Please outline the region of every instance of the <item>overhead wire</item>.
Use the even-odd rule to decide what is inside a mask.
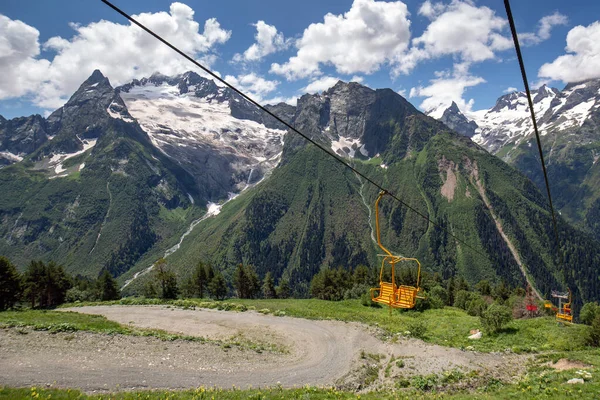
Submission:
[[[217,80],[228,87],[243,98],[263,111],[285,126],[293,132],[299,135],[344,166],[376,187],[381,191],[385,192],[409,210],[416,214],[434,226],[444,231],[460,243],[483,257],[488,257],[464,240],[456,236],[446,228],[434,222],[426,215],[416,209],[401,199],[395,194],[370,178],[330,151],[309,137],[244,93],[240,90],[188,55],[122,10],[108,0],[100,0],[128,20],[148,33],[180,55]]]
[[[528,82],[524,63],[521,51],[517,33],[511,9],[509,0],[504,0],[504,3],[508,19],[515,48],[526,93],[531,117],[542,167],[545,183],[548,198],[552,219],[558,255],[561,265],[564,264],[562,252],[560,249],[560,243],[556,216],[553,204],[549,181],[538,128],[530,90]]]

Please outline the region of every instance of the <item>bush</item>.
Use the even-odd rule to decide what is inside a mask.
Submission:
[[[488,307],[488,305],[482,298],[478,296],[478,297],[471,300],[467,303],[466,308],[467,313],[472,316],[480,316],[485,312]]]
[[[500,331],[502,327],[512,320],[512,312],[508,307],[493,303],[487,309],[480,317],[481,322],[485,331],[489,333],[496,333]]]
[[[448,294],[446,289],[441,286],[437,285],[430,289],[430,295],[433,299],[434,297],[441,300],[444,304],[448,301]],[[443,308],[441,307],[431,307],[434,308]]]
[[[580,319],[581,323],[588,325],[592,325],[593,321],[595,320],[596,316],[600,315],[600,307],[597,302],[591,302],[583,305],[583,306],[580,312]]]
[[[480,295],[476,293],[463,290],[461,290],[456,293],[455,297],[454,306],[462,309],[467,310],[470,302],[475,301],[481,299]]]
[[[588,335],[587,342],[590,346],[599,347],[600,347],[600,314],[595,316],[594,320],[592,322]]]
[[[422,339],[426,336],[427,328],[424,322],[418,319],[415,319],[407,324],[407,330],[410,331],[411,336]]]

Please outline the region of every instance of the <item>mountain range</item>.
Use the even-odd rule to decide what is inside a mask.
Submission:
[[[35,116],[0,121],[0,150],[5,167],[0,170],[0,211],[0,251],[23,267],[32,258],[53,259],[64,264],[71,273],[93,276],[106,269],[127,285],[126,291],[135,292],[154,262],[163,255],[183,279],[198,261],[208,261],[229,276],[238,262],[253,264],[261,276],[270,270],[276,279],[288,278],[297,296],[307,296],[309,279],[323,267],[377,265],[372,204],[378,193],[375,188],[258,109],[231,90],[192,72],[172,77],[158,74],[115,88],[96,70],[63,107],[46,118]],[[557,247],[545,198],[530,179],[476,143],[487,137],[479,124],[471,140],[417,109],[391,89],[376,89],[341,81],[324,93],[302,96],[295,107],[280,103],[269,109],[385,187],[433,221],[435,225],[388,198],[382,203],[382,234],[387,244],[400,254],[419,257],[427,270],[444,276],[461,275],[473,284],[482,279],[503,280],[518,286],[529,280],[543,295],[568,285],[581,300],[598,299],[596,266],[600,260],[600,243],[559,219],[562,242]],[[562,251],[570,265],[559,264],[557,251]]]
[[[556,207],[566,219],[600,239],[600,166],[598,162],[600,155],[600,80],[596,79],[567,85],[563,90],[542,86],[532,94],[532,98],[553,197]],[[546,191],[537,145],[525,92],[514,92],[501,96],[492,109],[462,114],[455,103],[447,109],[439,119],[451,128],[467,136],[487,150],[523,172],[542,190]]]

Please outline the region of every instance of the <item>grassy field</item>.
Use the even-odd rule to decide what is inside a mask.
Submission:
[[[393,310],[391,317],[387,308],[364,307],[358,299],[333,302],[314,299],[232,300],[225,302],[213,302],[208,300],[194,299],[167,301],[155,299],[127,298],[118,301],[103,303],[80,303],[85,305],[102,304],[123,304],[127,305],[164,304],[186,308],[213,308],[238,311],[255,310],[266,314],[283,315],[313,319],[325,319],[360,322],[368,325],[381,327],[390,340],[396,335],[415,336],[427,342],[457,348],[466,348],[470,346],[477,351],[487,352],[508,350],[516,353],[554,351],[571,351],[585,349],[585,338],[588,327],[576,324],[568,325],[557,323],[553,317],[544,317],[532,319],[514,320],[501,332],[495,335],[485,335],[479,340],[468,340],[469,330],[482,328],[478,317],[469,316],[465,311],[450,307],[419,312]]]

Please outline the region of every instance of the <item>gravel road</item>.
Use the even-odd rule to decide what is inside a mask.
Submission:
[[[320,321],[265,315],[250,311],[241,313],[211,310],[185,310],[154,306],[98,306],[75,308],[68,311],[104,315],[108,319],[142,328],[156,328],[171,332],[225,340],[235,336],[249,340],[276,344],[287,349],[284,353],[262,352],[235,348],[224,349],[214,344],[178,340],[167,342],[154,338],[117,335],[113,336],[83,332],[54,334],[31,331],[25,334],[16,329],[0,329],[0,384],[12,386],[53,385],[61,387],[75,387],[89,392],[157,388],[181,389],[202,386],[237,387],[282,385],[286,387],[308,385],[353,385],[366,361],[360,356],[362,352],[382,355],[382,365],[392,356],[404,358],[406,365],[404,375],[419,375],[438,373],[456,368],[466,371],[474,370],[503,379],[510,379],[521,370],[525,360],[522,356],[499,354],[484,354],[427,344],[418,340],[401,340],[396,343],[384,342],[376,338],[375,330],[360,324],[335,321]]]

